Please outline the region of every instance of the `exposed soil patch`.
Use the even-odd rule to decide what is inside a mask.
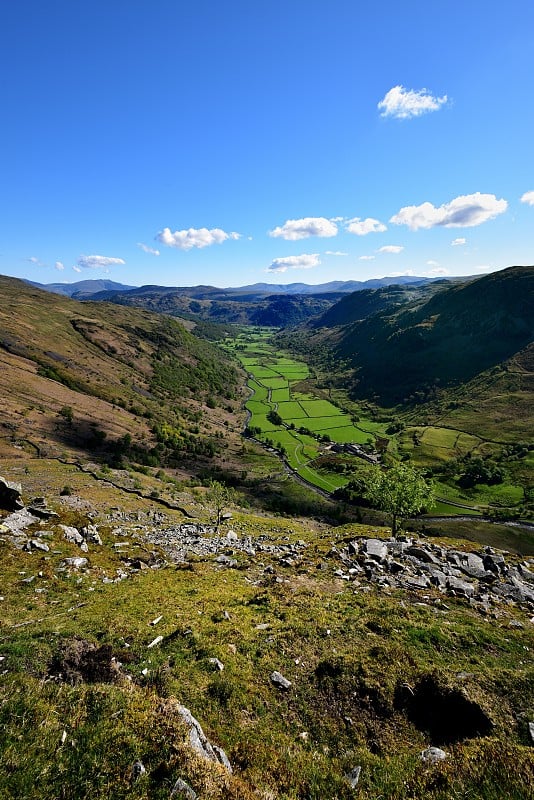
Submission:
[[[98,647],[93,643],[83,639],[71,639],[63,644],[61,650],[51,663],[49,671],[50,676],[73,685],[83,682],[90,683],[114,683],[120,678],[120,665],[113,656],[111,646],[105,644]]]
[[[418,728],[429,733],[433,744],[447,744],[465,739],[489,735],[494,726],[492,722],[477,702],[468,699],[460,690],[442,686],[434,675],[424,675],[413,689],[406,684],[398,684],[395,694],[395,707],[404,712],[410,721]]]

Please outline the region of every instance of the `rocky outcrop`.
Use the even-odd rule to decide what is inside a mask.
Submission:
[[[426,540],[402,536],[387,540],[370,539],[352,540],[342,549],[332,548],[329,555],[341,561],[342,566],[336,570],[336,575],[357,585],[363,581],[368,581],[376,585],[395,589],[422,590],[464,599],[484,613],[488,613],[495,607],[503,604],[523,606],[534,612],[534,572],[526,562],[516,562],[507,554],[497,552],[489,546],[477,552],[467,552],[432,543]]]
[[[4,478],[0,476],[0,508],[9,511],[14,511],[22,509],[24,505],[21,499],[22,492],[22,488],[21,484],[8,481]]]

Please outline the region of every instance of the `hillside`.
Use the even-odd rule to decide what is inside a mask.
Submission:
[[[354,370],[352,389],[355,396],[377,396],[383,404],[406,402],[415,397],[426,398],[440,388],[468,382],[481,373],[513,358],[532,342],[534,334],[534,267],[512,267],[459,285],[445,286],[424,303],[406,303],[397,308],[388,307],[363,319],[317,335],[316,343],[324,353],[331,353],[330,365],[341,362]],[[346,319],[342,305],[330,309],[328,319]]]
[[[192,455],[210,457],[220,451],[222,438],[240,424],[241,415],[237,372],[211,344],[196,337],[177,321],[141,310],[100,303],[83,303],[39,290],[14,279],[0,277],[0,368],[2,372],[1,395],[2,408],[1,431],[3,440],[16,441],[42,454],[91,453],[107,460],[119,460],[127,452],[142,462],[172,462]],[[208,403],[210,407],[210,421],[203,416]]]

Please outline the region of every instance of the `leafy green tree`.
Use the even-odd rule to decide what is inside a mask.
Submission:
[[[394,537],[397,532],[399,520],[417,514],[424,508],[432,505],[434,498],[434,493],[432,484],[426,480],[422,472],[404,463],[400,463],[385,471],[378,466],[369,471],[367,479],[367,495],[376,507],[390,514],[392,518],[392,533]]]
[[[205,507],[215,521],[216,529],[218,531],[221,524],[222,516],[225,510],[236,503],[237,499],[237,493],[234,489],[223,484],[218,481],[213,480],[209,482],[207,490],[203,495],[202,502]]]

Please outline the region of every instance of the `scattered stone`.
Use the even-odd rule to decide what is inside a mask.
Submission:
[[[39,522],[39,518],[32,514],[27,508],[23,508],[15,512],[3,520],[3,526],[7,528],[12,534],[19,534],[32,524]]]
[[[445,759],[446,759],[447,755],[441,748],[431,746],[422,751],[420,756],[421,760],[425,763],[432,764],[436,764]]]
[[[81,533],[75,528],[71,526],[59,525],[60,529],[63,531],[64,539],[67,541],[78,545],[83,552],[88,552],[88,547],[87,543]]]
[[[142,775],[146,774],[146,769],[141,761],[137,760],[133,764],[131,768],[131,778],[132,782],[136,782]]]
[[[163,615],[160,615],[154,619],[149,623],[151,626],[155,626],[156,625],[163,619]]]
[[[148,649],[152,648],[160,644],[163,640],[163,636],[159,635],[151,642],[147,645]]]
[[[87,567],[89,563],[88,559],[84,557],[71,557],[64,559],[60,562],[60,566],[75,569],[81,569]]]
[[[188,728],[190,744],[200,755],[208,760],[222,763],[231,774],[232,770],[229,760],[221,748],[212,746],[205,734],[200,724],[187,708],[179,704],[176,709],[182,718]]]
[[[49,552],[50,548],[47,544],[39,539],[31,539],[27,541],[27,542],[24,548],[29,551],[34,550],[39,550],[45,552]]]
[[[80,532],[83,538],[89,543],[101,546],[103,543],[95,525],[89,525],[82,528]]]
[[[388,549],[386,543],[378,539],[369,539],[364,542],[365,550],[369,558],[379,561],[385,561],[388,554]]]
[[[41,519],[48,519],[59,518],[58,514],[48,509],[46,501],[44,497],[37,497],[32,500],[30,505],[28,506],[28,510],[33,514]]]
[[[216,670],[222,672],[224,669],[224,665],[218,658],[214,657],[208,659],[208,663]]]
[[[197,800],[198,796],[192,788],[187,782],[180,778],[178,778],[171,792],[169,800],[172,800],[172,798],[183,798],[183,800]]]
[[[361,770],[361,766],[355,766],[350,772],[345,775],[345,777],[352,789],[355,789],[357,786],[359,781]]]
[[[287,679],[278,671],[274,671],[270,677],[272,683],[280,689],[287,690],[291,687],[292,683]]]

